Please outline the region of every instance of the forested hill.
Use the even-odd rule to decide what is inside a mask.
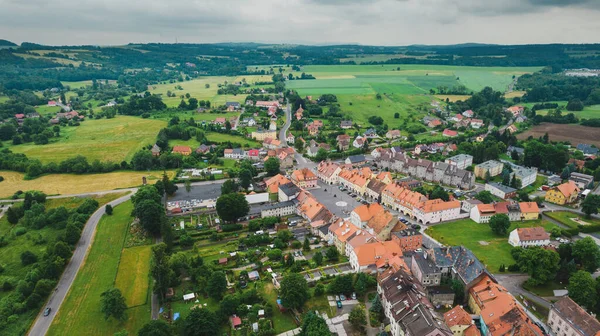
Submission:
[[[2,39],[0,39],[0,47],[5,47],[7,46],[12,47],[12,46],[16,46],[18,45],[10,41]]]

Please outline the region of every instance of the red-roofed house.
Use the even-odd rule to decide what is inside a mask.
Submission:
[[[512,231],[510,233],[508,241],[510,245],[517,247],[545,246],[550,245],[550,237],[543,227],[531,227],[529,228],[519,228]]]
[[[236,329],[242,325],[242,321],[241,318],[235,315],[233,315],[230,319],[231,325],[233,329]]]
[[[446,129],[443,132],[443,136],[448,137],[454,137],[458,136],[458,132],[452,130]]]
[[[191,155],[192,151],[191,147],[187,146],[174,146],[172,152],[172,153],[179,154],[186,156],[187,156]]]
[[[317,186],[317,182],[318,178],[311,170],[307,168],[302,169],[294,171],[291,176],[291,180],[299,187],[305,189],[315,188]]]

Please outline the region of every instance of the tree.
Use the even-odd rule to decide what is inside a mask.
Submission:
[[[212,273],[209,279],[206,289],[210,297],[211,297],[218,301],[223,297],[223,293],[227,290],[227,281],[225,273],[221,271],[217,271]]]
[[[295,138],[294,146],[297,152],[301,154],[304,149],[304,143],[299,136]]]
[[[314,263],[318,266],[321,266],[323,261],[323,254],[319,251],[318,251],[313,255],[312,259]]]
[[[436,186],[432,191],[429,196],[430,199],[441,199],[445,201],[449,201],[449,195],[444,188],[440,186]]]
[[[303,322],[301,331],[299,335],[302,336],[332,336],[332,335],[326,322],[323,318],[312,311],[311,311],[305,315]]]
[[[266,160],[264,164],[264,168],[267,173],[268,176],[272,176],[276,175],[280,173],[280,164],[279,159],[274,157],[270,157],[270,158]]]
[[[322,283],[318,283],[315,287],[314,294],[314,296],[320,296],[324,294],[325,292],[325,288],[323,284]]]
[[[582,211],[586,214],[586,218],[591,218],[592,213],[593,214],[598,214],[598,208],[600,208],[600,195],[593,194],[589,194],[584,200],[582,203]]]
[[[113,213],[113,209],[112,205],[108,204],[105,207],[105,213],[108,215],[112,215]]]
[[[584,105],[582,101],[579,99],[573,99],[569,101],[566,106],[567,111],[581,111],[584,109]]]
[[[511,153],[511,159],[515,161],[518,161],[520,157],[518,152],[515,150],[514,149]]]
[[[170,196],[174,195],[175,193],[178,189],[177,185],[170,180],[166,173],[167,172],[163,173],[162,181],[164,188],[166,194]]]
[[[493,196],[490,191],[484,190],[475,195],[475,197],[476,199],[486,204],[492,203],[494,200]]]
[[[152,255],[150,272],[154,280],[154,292],[158,294],[161,302],[164,300],[168,287],[169,288],[174,277],[174,273],[170,266],[169,257],[167,254],[167,245],[163,242],[152,247]]]
[[[339,257],[339,252],[335,246],[330,246],[326,251],[325,255],[326,257],[329,261],[337,261]]]
[[[505,214],[495,214],[490,218],[489,225],[493,232],[498,235],[506,235],[509,227],[510,227],[510,221],[509,217]]]
[[[558,271],[560,258],[557,252],[550,250],[546,250],[540,247],[530,247],[532,248],[523,249],[519,255],[517,262],[520,270],[529,274],[530,276],[528,283],[533,286],[544,284],[555,278],[556,272]]]
[[[81,229],[74,223],[68,223],[66,227],[65,234],[65,241],[69,244],[73,245],[77,243],[79,240],[81,236]]]
[[[191,192],[192,187],[191,182],[190,180],[185,180],[184,184],[186,192]]]
[[[600,249],[591,237],[586,237],[579,240],[572,244],[572,255],[578,265],[579,264],[585,270],[591,273],[595,272],[600,266]]]
[[[223,195],[231,193],[237,193],[239,189],[239,187],[237,183],[232,179],[228,179],[230,180],[226,180],[221,186],[221,195]]]
[[[243,194],[234,193],[222,195],[217,199],[216,206],[216,210],[219,216],[224,220],[230,222],[236,223],[238,219],[248,214],[250,209],[248,202]]]
[[[138,332],[138,336],[171,336],[174,334],[171,330],[169,325],[163,320],[152,320],[143,326]]]
[[[19,219],[19,216],[17,212],[13,207],[9,207],[7,211],[6,212],[8,222],[14,225],[18,223]]]
[[[217,315],[208,309],[193,308],[187,318],[184,320],[182,328],[182,334],[185,336],[212,336],[220,334],[220,328],[219,321]]]
[[[138,202],[134,205],[134,213],[139,220],[142,227],[148,232],[154,235],[159,234],[161,229],[162,221],[165,215],[163,206],[161,204],[149,199],[145,199]]]
[[[307,282],[303,275],[296,273],[291,273],[283,277],[281,281],[280,291],[280,295],[283,307],[298,309],[302,308],[304,304],[309,298],[310,296]]]
[[[491,178],[491,176],[489,170],[487,170],[485,174],[485,178],[484,178],[487,183]]]
[[[319,162],[323,161],[327,159],[329,153],[323,148],[319,148],[316,155],[315,156],[315,160]]]
[[[303,251],[308,252],[306,251],[310,251],[310,243],[308,237],[305,237],[303,244]]]
[[[37,262],[38,258],[35,254],[30,251],[26,250],[28,251],[24,251],[20,256],[21,262],[23,266],[26,266],[34,263]]]
[[[249,188],[251,184],[253,176],[251,171],[247,169],[241,169],[239,173],[239,178],[241,187],[245,189]]]
[[[589,272],[581,270],[576,272],[570,277],[569,282],[568,288],[569,297],[575,301],[575,302],[584,307],[591,310],[595,307],[597,300],[597,294],[595,286],[595,281]]]
[[[382,320],[384,316],[384,312],[379,295],[375,295],[375,296],[372,301],[372,305],[369,310],[371,315],[375,315],[376,316],[378,321]]]
[[[366,314],[364,306],[361,304],[354,306],[349,315],[348,320],[354,329],[362,333],[364,333],[366,324],[367,324],[366,318]]]
[[[104,314],[106,320],[112,316],[116,319],[122,321],[126,319],[126,312],[127,306],[124,298],[121,292],[118,288],[113,288],[106,291],[101,294],[101,310]]]

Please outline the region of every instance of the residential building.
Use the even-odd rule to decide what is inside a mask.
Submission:
[[[281,185],[282,185],[290,183],[292,182],[286,177],[280,174],[278,174],[266,180],[265,179],[265,184],[270,195],[271,194],[278,194],[280,184]]]
[[[519,206],[521,213],[521,220],[536,220],[539,218],[540,212],[538,205],[536,202],[521,202],[520,201]]]
[[[239,102],[226,102],[225,105],[227,108],[231,107],[235,110],[239,109],[241,106]]]
[[[513,335],[540,336],[544,335],[538,326],[533,322],[511,294],[503,287],[496,283],[487,275],[480,279],[473,287],[469,289],[468,305],[474,315],[478,315],[481,322],[482,335]]]
[[[346,164],[350,164],[354,166],[362,164],[366,162],[366,159],[364,155],[352,155],[354,156],[349,156],[345,161]]]
[[[330,231],[332,231],[335,245],[340,254],[345,254],[347,241],[353,236],[354,236],[359,229],[351,223],[343,220],[339,220],[338,223],[335,223],[330,226]]]
[[[512,198],[516,196],[517,189],[512,188],[496,182],[490,182],[485,184],[485,190],[490,192],[493,195],[503,199],[507,199]]]
[[[279,158],[280,166],[281,169],[289,169],[293,167],[294,165],[294,156],[292,153],[285,151],[280,151],[279,155],[276,156]]]
[[[160,156],[161,150],[161,148],[156,144],[154,144],[151,150],[152,155],[156,157],[156,156]]]
[[[391,139],[396,139],[401,137],[401,133],[400,130],[389,130],[386,134],[386,138]]]
[[[524,188],[536,182],[537,175],[537,168],[529,168],[517,165],[511,164],[513,171],[511,177],[517,178],[520,182],[520,188]]]
[[[303,116],[304,109],[303,109],[301,105],[297,110],[295,114],[297,120],[301,120]]]
[[[466,154],[460,154],[446,159],[444,162],[451,165],[455,166],[460,169],[465,169],[473,164],[473,156]]]
[[[548,317],[548,322],[547,324],[555,335],[582,336],[592,336],[599,335],[600,331],[600,323],[595,316],[590,315],[585,309],[580,306],[567,296],[564,296],[560,299],[551,305]]]
[[[311,146],[307,149],[306,154],[309,157],[316,157],[320,148],[321,147],[315,146]]]
[[[362,148],[364,147],[364,143],[367,141],[366,138],[363,137],[359,135],[359,136],[356,137],[352,144],[353,147],[356,148]]]
[[[286,137],[286,141],[288,144],[293,146],[295,142],[295,137],[292,133],[288,133]]]
[[[372,171],[368,167],[364,167],[366,168],[350,170],[346,169],[341,171],[338,176],[338,182],[344,187],[362,196],[365,194],[367,185],[369,181],[372,177]]]
[[[524,112],[524,107],[522,106],[512,106],[506,109],[506,110],[512,114],[514,118],[518,116]]]
[[[442,276],[441,270],[438,269],[433,261],[429,259],[426,252],[422,253],[416,253],[412,255],[411,264],[411,271],[420,284],[426,287],[429,286],[437,286],[441,284]]]
[[[385,211],[375,214],[367,223],[366,229],[372,234],[376,235],[377,239],[381,241],[389,240],[391,236],[391,232],[395,230],[401,230],[406,228],[406,225],[399,221],[397,217],[391,214],[389,211],[385,210]]]
[[[319,134],[320,128],[312,124],[311,124],[307,126],[310,137],[311,136],[317,136]]]
[[[211,146],[208,146],[204,144],[202,144],[196,149],[196,153],[199,154],[205,154],[211,151]]]
[[[585,160],[580,160],[572,158],[570,158],[567,164],[568,165],[569,165],[573,164],[578,171],[583,171],[583,170],[585,167]]]
[[[234,148],[236,149],[225,149],[224,152],[224,156],[225,158],[236,159],[242,159],[246,158],[246,153],[243,149],[239,148]]]
[[[321,220],[328,222],[332,219],[333,215],[324,205],[319,202],[310,194],[302,190],[298,195],[296,199],[298,199],[297,214],[304,218],[310,222]]]
[[[403,252],[410,251],[414,251],[421,248],[423,240],[423,236],[418,230],[414,229],[407,229],[409,228],[403,230],[392,232],[391,239],[398,244]]]
[[[472,128],[477,129],[481,128],[484,124],[483,120],[479,119],[471,119],[470,125]]]
[[[256,101],[255,106],[257,107],[268,108],[272,106],[277,107],[279,107],[279,102],[277,101]]]
[[[556,175],[552,175],[547,178],[547,185],[552,186],[554,186],[562,183],[562,179],[560,176]]]
[[[442,273],[442,278],[446,277],[458,280],[462,283],[467,290],[470,288],[482,278],[488,274],[485,267],[470,250],[462,246],[454,246],[450,247],[439,247],[427,250],[428,257]]]
[[[516,133],[518,130],[517,128],[514,124],[509,126],[506,129],[506,131],[508,131],[512,134]]]
[[[342,135],[338,135],[336,139],[337,145],[339,150],[342,151],[348,150],[350,146],[350,136],[345,134],[340,134]]]
[[[247,157],[252,160],[254,161],[258,161],[260,158],[260,151],[257,149],[251,149],[247,151]]]
[[[352,237],[350,237],[346,244],[345,253],[346,256],[349,257],[353,254],[356,248],[365,244],[370,243],[376,242],[378,241],[376,237],[368,231],[359,229]]]
[[[463,306],[456,306],[444,314],[444,320],[446,324],[450,329],[455,336],[466,336],[466,330],[472,327],[478,331],[476,335],[480,335],[479,331],[474,324],[470,314],[464,310]]]
[[[491,177],[497,176],[497,175],[501,174],[504,166],[502,162],[497,161],[493,160],[490,160],[483,163],[476,165],[474,171],[476,177],[483,179],[485,179],[487,174]]]
[[[559,185],[548,190],[545,196],[545,201],[557,204],[562,205],[573,203],[577,200],[578,194],[580,190],[575,183],[575,182],[570,180],[570,181]]]
[[[361,205],[357,207],[351,212],[350,217],[350,222],[360,229],[365,229],[369,221],[375,216],[379,214],[384,212],[386,210],[378,203],[369,203],[371,204]]]
[[[479,204],[483,204],[482,202],[476,199],[469,199],[471,200],[466,200],[462,202],[461,206],[461,210],[470,214],[473,207],[477,206]]]
[[[279,202],[284,202],[293,200],[297,198],[301,190],[301,189],[293,183],[290,182],[290,183],[279,185],[278,192],[278,198]]]
[[[458,136],[458,132],[453,130],[447,129],[445,129],[442,134],[445,137],[454,137]]]
[[[260,129],[251,133],[251,137],[258,141],[263,141],[267,138],[269,138],[273,139],[277,138],[277,132],[274,130],[268,130]]]
[[[332,185],[338,183],[338,176],[342,169],[339,164],[329,161],[321,161],[317,167],[317,177],[327,184]]]
[[[517,153],[519,157],[522,157],[524,154],[524,148],[521,147],[509,146],[508,145],[506,155],[510,157],[512,157],[512,153],[515,152]]]
[[[580,190],[588,189],[589,188],[593,188],[594,181],[594,177],[590,175],[579,173],[574,172],[570,174],[569,181],[573,181]]]
[[[400,248],[396,243],[389,241],[385,241],[383,242],[376,242],[368,243],[355,247],[349,257],[349,261],[355,272],[379,273],[380,270],[388,265],[389,261],[395,257],[402,257],[402,252]]]
[[[376,133],[375,129],[371,128],[368,128],[363,135],[366,138],[370,139],[378,137],[377,133]]]
[[[309,168],[304,168],[299,170],[295,170],[291,175],[290,179],[299,187],[305,189],[309,189],[317,187],[317,182],[318,178]]]
[[[529,228],[518,228],[510,232],[508,242],[511,245],[517,247],[546,246],[550,244],[550,238],[549,234],[545,231],[543,227],[533,227]]]
[[[469,118],[473,118],[474,116],[474,112],[471,110],[467,110],[462,113],[463,116]]]
[[[458,122],[463,120],[464,117],[460,114],[456,114],[456,115],[450,118],[450,121],[454,122]]]
[[[435,312],[431,303],[427,298],[423,288],[410,273],[405,267],[390,267],[378,276],[378,282],[377,291],[380,296],[385,316],[390,320],[390,334],[393,336],[452,336],[453,334],[443,321],[442,317]]]
[[[584,155],[598,155],[599,150],[597,147],[587,144],[578,144],[576,147],[577,150],[582,151]]]
[[[191,155],[192,151],[192,149],[188,146],[174,146],[172,152],[172,153],[176,154],[180,154],[184,156],[188,156]]]
[[[367,200],[371,200],[370,201],[379,203],[381,200],[381,195],[387,184],[375,178],[370,180],[367,185],[365,195]]]
[[[349,129],[353,127],[353,122],[350,120],[342,120],[340,123],[340,127],[343,129]]]
[[[292,201],[286,201],[284,202],[279,202],[271,204],[266,205],[261,208],[261,218],[268,217],[280,217],[292,215],[296,212],[296,204]]]
[[[442,125],[442,124],[441,120],[436,118],[437,119],[432,119],[427,125],[428,127],[433,128]]]
[[[467,215],[461,215],[461,205],[459,201],[444,201],[440,199],[436,199],[432,200],[428,200],[413,208],[413,215],[415,219],[425,225],[446,221],[455,220],[460,218],[467,217]]]

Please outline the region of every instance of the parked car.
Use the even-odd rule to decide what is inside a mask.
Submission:
[[[337,308],[340,308],[341,310],[342,306],[342,303],[339,299],[337,302],[336,300]]]
[[[44,310],[43,316],[46,317],[50,315],[51,309],[52,308],[48,307]]]
[[[357,299],[356,293],[354,291],[352,294],[352,299],[355,300]]]
[[[335,298],[337,302],[338,301],[340,300],[340,296],[338,295],[337,294]]]
[[[340,296],[340,300],[345,301],[346,299],[345,295],[341,294]]]

